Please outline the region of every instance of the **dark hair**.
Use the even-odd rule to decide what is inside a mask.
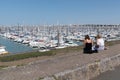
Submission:
[[[90,39],[89,35],[85,35],[85,40],[87,39],[91,40]]]

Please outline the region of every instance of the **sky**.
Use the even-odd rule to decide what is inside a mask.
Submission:
[[[53,24],[90,24],[120,24],[120,0],[0,0],[0,25],[12,25],[17,24],[32,25],[36,25]]]

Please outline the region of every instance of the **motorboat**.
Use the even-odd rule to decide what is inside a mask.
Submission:
[[[0,46],[0,54],[8,54],[8,51],[6,51],[4,46]]]

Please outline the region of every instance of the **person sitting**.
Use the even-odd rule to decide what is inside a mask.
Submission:
[[[98,51],[100,50],[104,50],[105,48],[105,44],[104,40],[101,35],[97,35],[97,42],[96,47]]]
[[[84,44],[84,48],[83,52],[86,53],[92,53],[92,46],[93,42],[90,38],[89,35],[85,35]]]

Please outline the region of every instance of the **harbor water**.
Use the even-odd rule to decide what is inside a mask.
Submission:
[[[21,43],[15,42],[12,40],[5,37],[1,37],[0,35],[0,45],[5,46],[6,51],[7,51],[12,54],[16,54],[20,53],[29,52],[37,50],[37,49],[31,47],[27,45]],[[82,45],[82,42],[78,41],[80,42],[74,41],[73,42],[79,45]]]
[[[12,54],[16,54],[21,53],[33,51],[34,50],[30,47],[26,45],[18,43],[4,37],[0,37],[0,45],[5,46],[6,51],[7,51]]]

